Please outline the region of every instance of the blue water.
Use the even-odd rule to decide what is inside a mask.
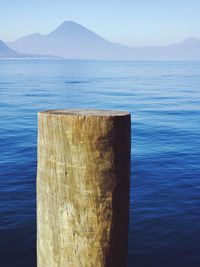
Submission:
[[[0,212],[0,267],[32,267],[36,266],[35,244],[36,240],[36,216],[35,195],[36,161],[37,112],[46,109],[79,108],[118,109],[127,110],[132,113],[132,166],[131,189],[130,230],[129,236],[128,267],[200,267],[200,62],[128,62],[60,61],[5,60],[0,62]]]

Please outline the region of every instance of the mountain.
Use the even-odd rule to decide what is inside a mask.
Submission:
[[[0,40],[0,58],[20,58],[21,56],[21,54],[11,49],[5,44]]]
[[[129,55],[129,49],[131,52],[131,48],[119,44],[115,44],[108,41],[95,33],[80,25],[72,21],[65,21],[65,22],[58,27],[58,28],[46,35],[42,35],[38,33],[32,34],[19,39],[13,42],[8,43],[9,46],[17,51],[22,53],[41,54],[45,55],[48,54],[68,58],[108,58],[117,58],[127,56]]]
[[[196,38],[192,37],[185,39],[182,43],[185,45],[192,45],[193,46],[200,45],[200,40]]]
[[[131,59],[138,60],[200,60],[200,40],[196,38],[192,37],[185,39],[183,42],[163,47],[159,46],[152,46],[140,47],[132,48],[132,50],[130,54],[129,55]]]
[[[186,39],[183,42],[171,45],[164,47],[146,47],[134,49],[137,50],[137,56],[141,58],[143,57],[146,59],[168,60],[200,60],[200,40],[199,40],[195,38],[191,37]]]
[[[10,48],[15,50],[20,53],[50,55],[67,58],[82,59],[113,59],[146,60],[200,60],[200,40],[192,37],[189,38],[180,43],[163,47],[154,46],[140,47],[133,48],[119,44],[111,42],[105,39],[81,25],[71,21],[65,21],[56,29],[46,35],[42,35],[38,33],[32,34],[19,39],[13,42],[7,43]]]
[[[28,54],[17,52],[9,48],[4,42],[0,40],[0,59],[15,58],[22,58],[20,59],[27,58],[35,59],[44,58],[58,58],[58,57],[47,55],[30,54]]]

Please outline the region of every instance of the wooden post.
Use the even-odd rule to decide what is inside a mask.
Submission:
[[[130,175],[130,114],[126,112],[98,110],[54,110],[39,112],[38,147],[37,192],[37,267],[126,267],[128,234]]]

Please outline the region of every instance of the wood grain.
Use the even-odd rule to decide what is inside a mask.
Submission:
[[[84,110],[53,110],[38,113],[38,154],[37,177],[37,267],[44,267],[126,267],[128,230],[130,177],[130,114],[126,112],[116,111]]]

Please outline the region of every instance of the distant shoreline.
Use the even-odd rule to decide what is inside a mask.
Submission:
[[[31,60],[38,61],[42,60],[55,61],[87,61],[106,62],[200,62],[200,59],[161,59],[152,59],[148,60],[144,59],[145,60],[133,59],[99,59],[79,58],[41,58],[43,57],[39,58],[25,58],[27,57],[21,58],[17,58],[17,57],[15,58],[0,58],[0,61],[27,61]]]

